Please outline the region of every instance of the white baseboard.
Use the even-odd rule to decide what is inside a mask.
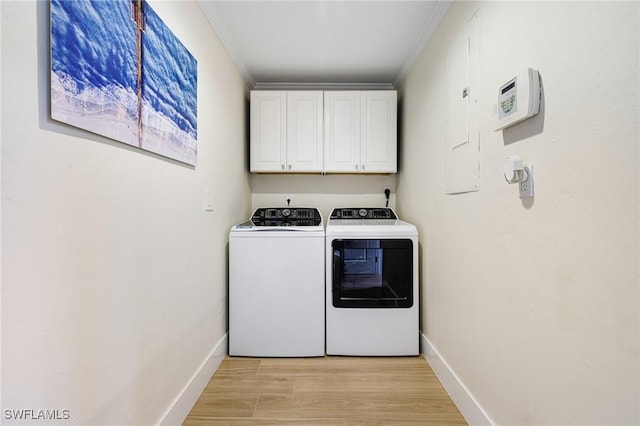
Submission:
[[[495,424],[489,417],[473,396],[444,359],[442,358],[437,350],[431,343],[424,334],[420,333],[421,339],[421,352],[433,370],[447,392],[467,422],[471,425],[491,425]]]
[[[163,426],[168,426],[181,425],[186,418],[195,403],[200,396],[213,375],[226,355],[228,346],[228,332],[223,337],[212,350],[180,393],[163,416],[159,424]]]

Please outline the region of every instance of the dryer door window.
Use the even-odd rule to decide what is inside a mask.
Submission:
[[[341,308],[410,308],[413,304],[413,245],[411,239],[344,239],[332,241],[333,257],[332,290],[333,306]]]

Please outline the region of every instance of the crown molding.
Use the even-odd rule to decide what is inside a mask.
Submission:
[[[256,83],[254,86],[254,90],[393,90],[394,88],[391,83]]]

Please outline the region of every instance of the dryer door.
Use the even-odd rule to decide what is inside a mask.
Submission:
[[[332,241],[333,258],[332,289],[333,306],[340,308],[410,308],[413,304],[413,242],[409,239],[338,239]]]

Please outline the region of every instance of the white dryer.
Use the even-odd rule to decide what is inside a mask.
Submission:
[[[390,208],[340,208],[333,210],[326,227],[326,351],[328,355],[377,356],[406,356],[419,354],[419,309],[418,234],[414,225],[397,219],[395,214]]]
[[[261,357],[300,357],[325,356],[324,278],[325,266],[324,262],[325,232],[321,215],[316,208],[292,208],[261,208],[256,210],[251,219],[232,228],[229,237],[229,355]]]

